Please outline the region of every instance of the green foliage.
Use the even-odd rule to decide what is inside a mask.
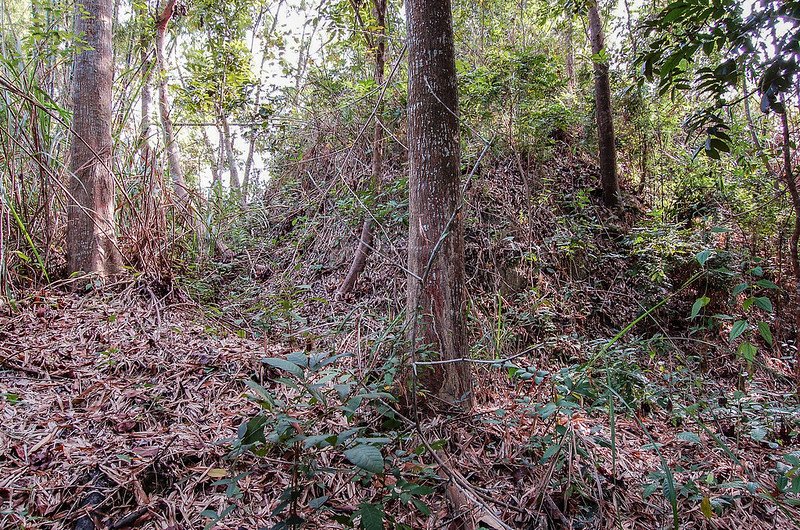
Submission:
[[[486,55],[481,64],[473,64],[463,60],[456,63],[459,73],[460,109],[470,120],[481,124],[483,130],[507,130],[510,136],[506,141],[526,149],[531,148],[539,141],[558,135],[576,123],[576,115],[557,97],[565,85],[554,57],[544,54],[533,48],[523,49],[497,48]]]
[[[696,113],[690,122],[691,129],[706,134],[705,144],[701,147],[710,158],[720,159],[720,153],[729,152],[731,139],[727,132],[729,126],[723,112],[729,105],[736,88],[750,69],[756,71],[761,111],[784,112],[782,98],[796,83],[796,78],[800,70],[795,55],[800,34],[800,2],[767,1],[751,3],[749,13],[745,15],[744,3],[740,0],[676,0],[645,23],[648,33],[653,35],[648,48],[638,59],[643,77],[651,81],[658,77],[660,94],[693,89],[710,103]],[[768,45],[762,45],[766,39],[770,40]],[[782,30],[776,31],[779,22]]]
[[[432,475],[430,470],[419,469],[418,452],[402,450],[398,444],[407,440],[392,406],[396,399],[387,390],[393,388],[396,362],[387,362],[380,372],[384,375],[365,382],[359,380],[349,371],[338,367],[339,361],[350,356],[343,354],[333,355],[321,352],[295,352],[284,358],[266,358],[261,360],[271,374],[272,388],[254,380],[245,381],[249,391],[248,398],[260,407],[261,412],[241,424],[236,439],[232,441],[232,459],[248,451],[258,456],[288,453],[292,455],[292,464],[300,479],[284,492],[282,503],[274,510],[273,515],[281,517],[284,525],[301,524],[298,516],[299,502],[305,491],[310,493],[307,508],[324,513],[329,511],[328,503],[336,492],[327,489],[325,474],[342,472],[321,461],[329,462],[331,458],[342,463],[354,482],[371,483],[376,477],[387,484],[377,498],[365,499],[351,516],[342,516],[332,512],[328,515],[345,527],[382,528],[384,521],[391,523],[394,518],[387,510],[389,504],[398,504],[429,514],[429,509],[422,498],[434,491],[425,484],[425,475]],[[343,426],[337,431],[321,430],[333,425]],[[410,474],[404,470],[412,463],[417,472]],[[288,400],[278,396],[291,396]]]

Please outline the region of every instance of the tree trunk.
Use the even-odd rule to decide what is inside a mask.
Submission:
[[[251,182],[251,173],[253,164],[256,141],[259,137],[258,128],[252,128],[251,133],[242,181],[241,206],[246,206],[250,192]],[[264,69],[266,63],[267,53],[262,49],[262,54],[261,65],[259,71],[259,81],[255,97],[255,105],[257,109],[260,107],[263,84],[260,80],[260,74]],[[274,34],[278,24],[281,9],[285,0],[279,0],[272,21],[270,28],[266,34],[266,39],[271,39]]]
[[[568,81],[568,86],[570,94],[574,94],[577,87],[577,82],[575,68],[574,40],[573,37],[573,19],[572,14],[568,14],[566,19],[565,36],[565,68]]]
[[[357,249],[347,275],[337,291],[337,296],[345,295],[352,290],[360,275],[364,271],[367,259],[372,249],[373,239],[373,220],[370,213],[366,211]],[[377,26],[374,43],[375,51],[375,68],[374,77],[377,87],[381,87],[384,81],[385,67],[386,7],[386,0],[373,0],[375,20]],[[383,131],[381,120],[383,109],[382,94],[378,94],[379,99],[375,113],[375,123],[373,137],[372,167],[371,182],[374,197],[378,195],[383,169],[384,148]]]
[[[451,7],[450,1],[407,0],[406,6],[409,66],[408,109],[409,191],[409,224],[407,310],[412,351],[429,350],[433,361],[453,361],[424,367],[417,371],[422,389],[450,406],[469,409],[473,403],[471,370],[468,362],[462,361],[469,353],[466,334],[464,253],[464,237],[460,206],[460,161],[459,124],[457,114],[457,91]]]
[[[143,78],[140,96],[141,100],[141,118],[139,148],[145,163],[149,158],[151,130],[151,117],[152,97],[151,82],[153,67],[149,59],[149,52],[151,44],[149,39],[148,32],[143,30],[139,40],[140,50],[140,59],[142,64]],[[136,3],[135,2],[134,7],[137,17],[143,20],[147,17],[146,6]]]
[[[212,155],[210,162],[210,167],[212,178],[212,182],[211,186],[212,190],[215,194],[219,193],[221,186],[221,181],[219,168],[220,164],[219,149],[215,149],[211,142],[209,135],[205,127],[201,127],[204,143],[206,148]]]
[[[233,141],[232,139],[228,120],[224,113],[221,109],[219,112],[220,121],[222,125],[223,138],[226,154],[228,167],[230,175],[230,184],[231,192],[240,192],[241,186],[236,159],[233,147]]]
[[[617,174],[616,151],[609,76],[609,65],[606,60],[594,60],[595,103],[602,191],[604,204],[608,207],[616,207],[619,202],[619,187]],[[592,2],[588,8],[588,12],[591,46],[593,55],[601,54],[605,48],[603,28],[596,2]]]
[[[167,0],[165,7],[157,22],[156,29],[156,58],[158,66],[158,74],[159,110],[165,138],[165,147],[167,154],[167,159],[174,190],[182,206],[189,210],[189,194],[184,178],[180,158],[179,148],[170,115],[170,107],[167,89],[167,72],[164,51],[166,29],[171,18],[177,0]]]
[[[788,110],[784,103],[784,110],[781,116],[783,139],[784,176],[789,190],[795,215],[794,228],[790,240],[790,258],[795,284],[793,294],[795,313],[795,342],[796,348],[795,375],[800,381],[800,259],[798,255],[798,242],[800,238],[800,195],[791,162],[791,140],[788,119]]]
[[[112,39],[112,2],[105,0],[83,0],[81,8],[76,10],[76,33],[85,37],[87,48],[76,55],[72,85],[72,97],[74,116],[72,126],[73,131],[69,159],[70,166],[67,241],[68,267],[70,273],[79,272],[94,273],[104,278],[118,275],[122,269],[122,260],[116,242],[114,213],[115,209],[115,187],[112,172],[112,94],[113,72]]]

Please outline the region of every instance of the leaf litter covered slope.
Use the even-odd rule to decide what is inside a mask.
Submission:
[[[227,448],[217,442],[233,436],[244,415],[252,412],[242,398],[243,382],[264,353],[264,346],[211,327],[189,309],[162,310],[128,290],[123,296],[99,295],[81,296],[45,293],[32,298],[16,316],[0,316],[0,402],[0,528],[71,528],[89,489],[86,483],[102,475],[102,499],[98,509],[113,522],[135,510],[147,508],[137,522],[153,519],[147,528],[165,528],[180,520],[185,528],[202,527],[201,510],[219,505],[220,488],[208,486],[216,478],[220,478]]]
[[[261,371],[262,356],[283,357],[287,352],[220,330],[189,306],[160,307],[129,291],[122,296],[39,293],[12,316],[1,316],[0,413],[0,528],[72,528],[87,508],[80,508],[94,488],[102,492],[94,507],[100,527],[183,528],[202,528],[209,520],[200,514],[206,509],[221,511],[231,503],[215,480],[246,470],[253,473],[240,482],[243,493],[231,515],[217,526],[221,528],[258,528],[275,524],[271,513],[292,476],[286,456],[272,451],[263,459],[223,460],[229,449],[219,441],[235,436],[238,425],[257,411],[244,397],[244,380]],[[490,510],[512,528],[535,527],[544,512],[553,520],[561,516],[583,528],[659,528],[671,523],[671,508],[661,493],[666,478],[657,476],[666,460],[679,490],[676,504],[685,528],[793,528],[796,510],[782,502],[780,508],[763,497],[773,483],[774,451],[747,437],[718,446],[707,432],[691,435],[665,421],[664,413],[615,419],[615,459],[608,442],[611,438],[609,417],[599,413],[539,404],[551,401],[554,388],[551,379],[510,384],[503,372],[478,371],[478,408],[470,415],[424,422],[422,430],[430,440],[447,438],[448,465],[499,506],[478,499],[468,508],[476,518],[491,521]],[[342,497],[331,501],[344,511],[377,493],[379,486],[352,482],[352,469],[340,467],[341,475],[329,478],[329,487]],[[451,518],[439,489],[426,500],[434,510],[429,518],[402,512],[402,520],[414,528],[442,528]],[[329,518],[308,508],[304,493],[301,505],[315,528],[337,527]],[[718,517],[698,498],[731,499],[723,517]],[[325,466],[342,466],[342,457],[321,450],[319,460]],[[750,495],[742,484],[749,478],[762,484],[761,495]],[[348,427],[336,420],[318,428],[336,433]],[[653,483],[659,490],[646,501],[642,499],[643,486]],[[725,446],[744,458],[737,464],[726,452]],[[566,488],[544,490],[547,484],[566,484]],[[430,459],[421,455],[419,464],[434,465]],[[713,474],[714,486],[701,481]],[[420,440],[407,440],[404,445],[414,447]]]

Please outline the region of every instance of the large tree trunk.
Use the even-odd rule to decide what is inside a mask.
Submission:
[[[159,109],[163,131],[168,165],[175,192],[181,204],[188,212],[190,208],[188,191],[183,174],[180,158],[179,147],[174,131],[173,124],[170,114],[170,105],[167,90],[167,73],[164,52],[166,30],[175,8],[176,0],[168,0],[163,11],[156,24],[156,57],[159,75],[158,79]]]
[[[76,56],[72,85],[72,97],[74,116],[72,126],[73,131],[69,159],[70,166],[67,244],[69,273],[81,271],[107,277],[119,274],[122,269],[122,260],[116,242],[114,214],[115,210],[115,188],[112,172],[112,93],[113,71],[112,40],[112,2],[108,0],[83,0],[80,8],[76,10],[76,33],[84,36],[87,47]]]
[[[460,210],[460,163],[459,124],[457,114],[457,89],[451,8],[451,1],[407,0],[406,5],[409,65],[408,110],[408,141],[410,172],[409,189],[409,220],[407,314],[410,320],[408,328],[413,351],[426,350],[431,352],[432,360],[453,361],[424,367],[418,371],[420,385],[431,395],[452,406],[468,409],[473,404],[471,370],[468,362],[461,360],[469,354],[466,335],[464,253],[463,225]]]
[[[373,238],[373,220],[370,213],[366,211],[357,250],[347,274],[336,295],[341,296],[350,292],[365,268],[367,259],[372,250]],[[374,77],[377,87],[381,87],[384,80],[385,70],[386,0],[373,0],[376,30],[374,45],[375,53],[375,68]],[[379,99],[375,113],[375,123],[373,137],[373,143],[371,180],[373,195],[377,196],[379,191],[383,169],[384,148],[383,131],[381,120],[383,109],[382,94],[378,94]]]
[[[608,207],[616,207],[619,202],[619,187],[617,175],[617,162],[610,87],[608,62],[603,60],[594,60],[595,100],[602,191],[604,204]],[[592,53],[596,55],[601,54],[605,48],[603,28],[596,2],[589,3],[588,11],[589,25]]]

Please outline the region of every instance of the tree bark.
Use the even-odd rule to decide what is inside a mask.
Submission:
[[[604,204],[608,207],[616,207],[619,203],[619,187],[617,173],[617,161],[609,76],[609,66],[607,61],[594,60],[594,69],[595,100],[601,182]],[[601,54],[605,48],[603,27],[596,2],[592,1],[588,7],[588,12],[591,46],[593,55]]]
[[[140,96],[141,100],[141,117],[139,147],[142,156],[145,161],[149,160],[151,129],[152,122],[151,117],[152,97],[151,82],[153,67],[149,59],[149,52],[151,44],[147,31],[142,31],[139,41],[140,49],[140,59],[142,64],[143,78]],[[144,19],[147,15],[147,10],[146,6],[135,3],[134,7],[137,17]]]
[[[233,142],[231,135],[229,123],[224,113],[224,110],[220,110],[219,113],[220,121],[222,126],[223,138],[230,178],[230,184],[231,192],[237,193],[241,191],[241,182],[239,176],[237,163],[233,147]]]
[[[373,220],[369,212],[366,212],[364,218],[358,247],[348,272],[343,282],[337,290],[337,296],[343,296],[351,291],[365,268],[367,259],[372,250],[373,238]],[[381,87],[384,81],[385,69],[386,9],[386,0],[373,0],[374,15],[377,28],[374,41],[375,65],[374,78],[377,87]],[[374,196],[378,196],[383,169],[384,150],[383,131],[381,120],[383,109],[382,95],[378,93],[379,100],[376,106],[372,158],[371,183]]]
[[[115,230],[115,187],[112,172],[112,86],[113,80],[112,21],[113,3],[108,0],[84,0],[81,7],[76,10],[76,32],[85,39],[87,47],[76,56],[72,83],[73,123],[69,162],[70,166],[67,241],[68,267],[70,273],[80,272],[93,273],[105,278],[117,275],[122,271],[122,259],[117,246]]]
[[[565,68],[568,81],[568,86],[570,94],[574,94],[577,87],[577,82],[575,68],[574,40],[573,37],[573,19],[572,14],[567,14],[565,32]]]
[[[784,110],[781,116],[783,139],[784,176],[789,190],[795,215],[794,228],[790,240],[790,259],[795,283],[793,295],[795,310],[795,343],[798,347],[796,354],[795,375],[800,381],[800,259],[798,255],[798,242],[800,238],[800,194],[792,167],[791,158],[791,140],[788,119],[788,111],[784,103]]]
[[[451,1],[408,0],[406,4],[409,68],[408,104],[409,194],[409,223],[407,308],[409,336],[415,359],[419,350],[429,350],[431,360],[450,362],[423,367],[417,371],[422,389],[450,406],[469,410],[473,403],[471,370],[468,362],[461,360],[468,356],[465,306],[464,237],[460,206],[460,161],[459,124],[457,114],[457,89],[451,7]]]
[[[212,178],[212,182],[211,186],[212,190],[215,194],[218,193],[221,187],[221,180],[219,168],[220,157],[219,155],[220,149],[215,149],[211,142],[209,135],[205,127],[201,127],[204,143],[206,148],[212,155],[210,162],[210,167]]]
[[[167,154],[167,159],[174,190],[182,206],[189,210],[189,195],[183,174],[180,158],[179,146],[176,139],[170,113],[170,105],[167,90],[167,74],[164,50],[166,30],[175,8],[176,0],[167,0],[165,7],[156,24],[156,57],[159,74],[158,82],[159,108],[162,126],[164,133],[165,147]]]

